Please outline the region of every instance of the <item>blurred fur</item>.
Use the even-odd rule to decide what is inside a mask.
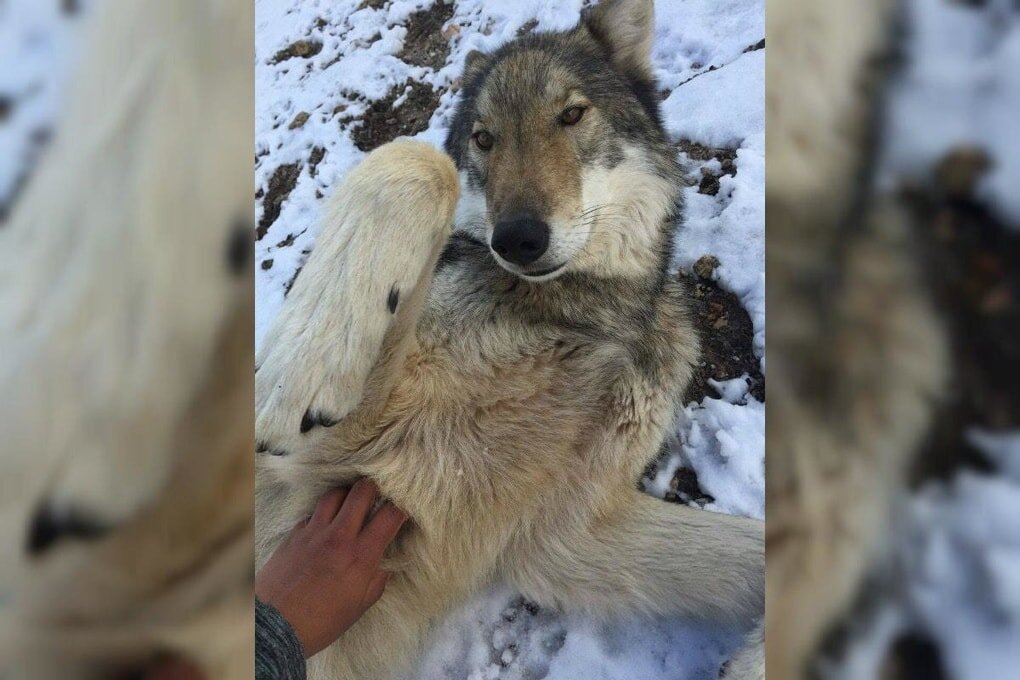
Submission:
[[[251,2],[228,0],[163,3],[110,0],[101,5],[85,40],[86,52],[55,140],[0,238],[0,435],[5,473],[0,477],[0,529],[3,541],[0,667],[16,678],[104,677],[142,667],[159,656],[182,655],[194,660],[211,677],[240,678],[253,676],[251,576],[252,542],[252,357],[251,174],[252,101],[250,84]]]
[[[640,99],[654,90],[648,65],[653,6],[646,0],[608,0],[589,12],[575,31],[536,36],[472,59],[447,146],[458,167],[430,146],[397,141],[375,151],[350,173],[331,199],[312,253],[256,357],[257,465],[256,511],[259,564],[327,489],[367,476],[413,519],[388,556],[393,576],[382,599],[344,637],[310,662],[312,678],[390,678],[412,659],[435,620],[495,578],[503,578],[541,605],[572,608],[597,616],[677,613],[747,626],[762,614],[764,579],[763,523],[662,502],[638,491],[637,482],[670,430],[699,352],[679,282],[667,275],[670,237],[680,185],[674,150],[665,143],[656,108]],[[492,253],[487,242],[499,192],[486,181],[503,172],[521,173],[521,184],[541,186],[544,210],[569,217],[585,211],[584,174],[602,174],[604,195],[618,207],[586,223],[568,265],[554,277],[536,281],[509,271]],[[546,131],[555,159],[536,151],[517,109],[554,126],[566,82],[591,102],[590,123],[614,138],[597,144],[585,129]],[[469,156],[470,131],[484,111],[501,140],[520,140],[500,161]],[[489,80],[508,83],[526,71],[518,91],[509,86],[501,96],[519,102],[498,116],[484,104]],[[553,73],[553,90],[523,96],[527,83]],[[594,80],[578,78],[578,68],[596,73]],[[559,238],[572,228],[565,218]]]
[[[769,284],[767,467],[767,666],[771,678],[803,678],[823,636],[852,600],[865,573],[881,551],[892,508],[908,465],[931,419],[932,406],[945,384],[945,342],[921,282],[906,214],[893,198],[873,193],[871,172],[881,110],[881,87],[889,52],[895,5],[889,0],[854,3],[778,0],[769,4],[768,116],[767,253]]]

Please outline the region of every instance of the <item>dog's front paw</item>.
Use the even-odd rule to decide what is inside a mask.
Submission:
[[[337,424],[356,407],[361,398],[365,379],[364,372],[344,360],[343,349],[325,337],[316,339],[313,327],[308,327],[302,335],[277,338],[256,369],[256,438],[259,451],[280,455],[292,452],[308,443],[310,434],[317,428],[328,428]]]

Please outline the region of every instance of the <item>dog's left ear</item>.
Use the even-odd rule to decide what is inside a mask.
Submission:
[[[614,65],[618,71],[650,79],[652,75],[650,54],[654,35],[654,0],[602,0],[599,4],[584,11],[581,18],[581,24],[607,50]]]

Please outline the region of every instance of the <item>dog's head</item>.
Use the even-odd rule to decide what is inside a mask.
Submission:
[[[627,275],[647,272],[664,237],[663,224],[676,204],[679,178],[675,151],[667,144],[658,109],[658,95],[650,64],[653,23],[653,0],[607,0],[585,12],[576,28],[566,32],[537,34],[513,41],[490,55],[473,52],[467,59],[462,94],[445,147],[461,171],[463,190],[457,228],[487,242],[498,264],[532,282],[552,279],[567,271],[585,271],[603,275]]]

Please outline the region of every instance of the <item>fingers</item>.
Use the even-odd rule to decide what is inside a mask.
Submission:
[[[366,606],[371,606],[380,599],[384,592],[390,576],[390,572],[381,572],[370,582],[366,592]]]
[[[378,494],[378,490],[375,483],[363,477],[354,484],[336,515],[334,522],[339,528],[357,534],[361,530]]]
[[[332,490],[323,496],[318,503],[312,516],[308,523],[315,526],[324,526],[329,524],[336,516],[343,504],[348,492],[347,489],[340,488]]]
[[[396,536],[402,526],[407,519],[407,515],[391,503],[386,503],[376,512],[365,528],[361,535],[361,539],[365,557],[374,563],[382,559],[384,551]]]

